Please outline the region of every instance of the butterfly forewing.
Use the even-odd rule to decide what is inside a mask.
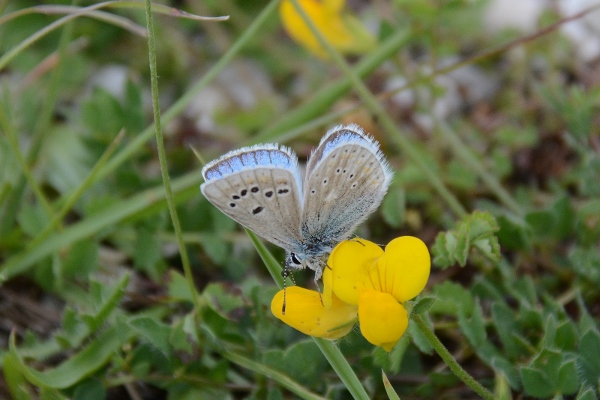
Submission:
[[[344,239],[379,206],[391,181],[392,174],[386,161],[379,150],[376,142],[368,136],[356,125],[335,128],[324,137],[319,146],[312,155],[307,166],[307,175],[304,187],[304,205],[301,230],[303,237],[315,237],[335,244]]]
[[[225,214],[265,239],[287,250],[295,248],[300,240],[299,230],[302,195],[296,157],[291,151],[273,146],[255,146],[230,153],[206,165],[202,172],[206,181],[201,186],[202,193],[208,200]]]

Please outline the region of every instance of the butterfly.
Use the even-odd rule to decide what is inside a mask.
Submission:
[[[289,147],[272,144],[265,144],[246,147],[232,151],[206,164],[202,171],[205,182],[199,186],[204,197],[226,215],[270,242],[282,247],[287,252],[284,271],[305,268],[315,270],[315,281],[321,277],[325,265],[324,257],[330,253],[337,244],[351,236],[355,228],[369,216],[380,204],[390,185],[393,174],[388,162],[379,148],[379,144],[357,124],[338,126],[328,131],[309,158],[303,180],[297,156]]]

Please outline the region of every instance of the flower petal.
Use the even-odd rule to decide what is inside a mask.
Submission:
[[[282,312],[284,294],[283,290],[279,291],[274,297],[271,304],[271,310],[274,316],[281,320],[288,325],[307,335],[329,339],[336,339],[344,336],[352,330],[357,314],[357,307],[343,302],[336,297],[332,295],[331,309],[326,309],[322,303],[320,295],[318,292],[295,286],[286,289],[286,310],[284,315]]]
[[[326,0],[322,1],[310,0],[299,0],[298,2],[315,26],[328,42],[339,51],[346,54],[362,54],[371,50],[376,44],[376,39],[363,25],[358,19],[345,11],[345,0]],[[282,0],[279,8],[281,20],[286,31],[293,39],[315,55],[324,59],[328,58],[327,52],[321,45],[290,0]]]
[[[324,276],[324,282],[327,293],[329,280],[333,292],[338,298],[347,303],[357,305],[358,301],[359,292],[366,288],[370,289],[374,286],[370,283],[369,270],[373,268],[374,264],[384,253],[380,247],[372,242],[362,239],[355,239],[342,242],[335,247],[328,260],[326,269],[327,281]]]
[[[429,277],[431,262],[429,252],[426,245],[418,238],[410,236],[403,236],[393,240],[385,247],[385,256],[377,260],[376,268],[371,271],[371,282],[377,282],[380,284],[373,289],[391,294],[397,300],[402,303],[415,297],[423,290]]]
[[[373,290],[365,290],[360,293],[358,311],[361,334],[372,344],[383,347],[388,353],[392,349],[405,332],[408,326],[408,314],[404,306],[388,293],[384,293]]]

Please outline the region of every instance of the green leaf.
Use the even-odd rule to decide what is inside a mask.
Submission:
[[[558,381],[558,387],[561,394],[565,395],[569,395],[574,394],[577,390],[579,383],[577,368],[575,360],[565,361],[561,366],[559,370]]]
[[[466,265],[467,259],[471,249],[476,248],[484,255],[494,262],[499,262],[501,258],[499,242],[495,235],[499,228],[498,224],[494,218],[490,213],[486,212],[475,211],[457,223],[456,229],[446,232],[439,233],[432,248],[432,252],[434,256],[433,263],[441,268],[446,268],[457,263],[463,267]]]
[[[116,309],[125,293],[125,290],[129,281],[129,273],[125,273],[119,282],[114,287],[114,288],[102,286],[97,282],[91,287],[96,288],[101,292],[98,295],[100,302],[97,303],[97,308],[95,313],[91,315],[83,315],[82,318],[89,328],[91,333],[99,328],[106,320],[112,312]],[[103,292],[108,290],[110,290],[105,297]]]
[[[540,370],[530,367],[523,366],[520,370],[521,376],[526,393],[537,398],[543,398],[550,397],[554,394],[553,385],[545,374]]]
[[[93,373],[107,363],[113,355],[120,347],[128,335],[124,335],[115,326],[102,333],[79,352],[71,356],[57,367],[40,372],[26,366],[19,356],[15,343],[15,334],[11,335],[10,342],[10,352],[15,357],[21,371],[28,381],[37,386],[43,386],[51,388],[63,389],[74,385]]]
[[[128,320],[128,325],[130,326],[152,345],[162,352],[165,356],[170,353],[171,346],[169,340],[171,330],[169,326],[150,317],[144,316],[140,316],[138,317],[133,317]]]
[[[471,293],[459,284],[451,281],[446,281],[433,287],[433,292],[438,301],[433,303],[429,311],[433,314],[458,315],[460,310],[467,310],[470,312],[474,306],[474,299]]]
[[[409,335],[403,335],[401,338],[389,354],[390,365],[389,366],[391,372],[395,374],[399,371],[402,364],[402,361],[410,343],[410,339]]]
[[[167,274],[168,274],[167,283],[167,288],[168,294],[173,300],[180,301],[186,301],[193,302],[192,294],[190,290],[190,287],[185,277],[180,273],[172,269],[170,269]]]
[[[138,229],[136,236],[135,248],[133,256],[135,266],[149,275],[157,282],[160,278],[162,271],[157,268],[157,264],[161,258],[161,244],[155,234],[144,229]]]
[[[590,387],[597,388],[600,382],[600,334],[594,330],[588,330],[581,338],[579,348],[579,355],[578,364],[582,380]]]
[[[74,391],[73,395],[72,400],[105,400],[107,396],[107,391],[103,384],[99,380],[95,379],[88,379],[77,385]]]
[[[511,388],[518,391],[521,390],[522,383],[521,378],[519,372],[512,362],[498,355],[492,356],[491,363],[490,362],[492,368],[497,371],[500,371],[508,382]]]
[[[285,352],[275,351],[270,351],[263,356],[263,362],[274,369],[285,373],[299,382],[310,386],[314,386],[316,382],[319,382],[319,378],[324,371],[326,366],[326,362],[319,349],[312,340],[303,340],[292,345]],[[310,368],[305,367],[310,364]]]
[[[423,297],[419,299],[412,309],[412,313],[417,314],[422,314],[430,309],[430,308],[436,300],[436,299],[437,298],[428,296],[429,297]]]
[[[409,333],[413,343],[417,346],[421,353],[429,354],[433,354],[433,350],[434,350],[432,346],[428,340],[418,328],[415,323],[409,323],[408,329],[408,333]],[[422,316],[431,328],[432,324],[431,322],[427,317],[427,313]]]
[[[50,221],[48,216],[41,204],[31,205],[28,203],[24,203],[20,212],[17,217],[20,226],[23,231],[30,236],[34,237],[41,232]]]
[[[570,320],[565,320],[559,324],[556,330],[556,334],[554,346],[552,346],[564,351],[575,351],[578,340],[578,336],[577,329],[574,323]]]
[[[3,357],[2,364],[3,376],[9,392],[14,400],[29,400],[35,398],[24,376],[19,369],[19,361],[13,353],[8,353]]]
[[[504,347],[504,351],[507,357],[511,358],[518,357],[520,353],[520,346],[518,346],[514,339],[514,334],[519,332],[518,328],[515,322],[515,312],[510,309],[505,303],[494,303],[492,306],[492,320],[493,318],[495,328]]]
[[[500,228],[497,234],[498,239],[503,248],[511,250],[527,250],[531,248],[531,233],[527,225],[523,220],[512,215],[499,215],[497,220],[499,228]]]
[[[544,336],[542,342],[542,346],[546,348],[553,348],[556,338],[557,322],[555,316],[551,314],[547,316],[544,332]]]
[[[458,321],[462,331],[468,339],[472,346],[478,348],[485,342],[487,335],[485,329],[485,322],[483,316],[483,312],[478,301],[474,305],[471,313],[470,314],[470,319],[467,315],[466,310],[460,310],[458,316],[459,316]]]
[[[576,398],[576,400],[597,400],[597,398],[594,389],[588,388],[582,388],[578,394]]]
[[[78,277],[87,278],[91,272],[96,269],[98,260],[98,244],[95,240],[87,239],[74,243],[70,249],[67,257],[63,262],[63,270],[68,277]]]
[[[400,400],[400,398],[394,389],[386,375],[384,371],[382,369],[382,379],[386,393],[389,399],[392,400]]]
[[[207,301],[211,308],[225,317],[230,319],[230,314],[244,305],[244,301],[239,293],[236,295],[234,290],[230,287],[226,287],[224,284],[212,283],[207,285],[202,294],[203,297],[207,299]]]
[[[195,335],[189,335],[186,331],[186,319],[181,319],[171,330],[169,338],[169,342],[172,346],[174,350],[184,351],[190,354],[193,352],[192,342],[196,342]]]
[[[597,247],[593,246],[588,248],[576,247],[569,254],[569,260],[574,271],[584,279],[592,282],[595,284],[600,285],[600,256]]]
[[[201,241],[201,245],[203,249],[210,258],[213,261],[217,264],[221,265],[225,263],[229,256],[229,246],[227,242],[221,237],[212,233],[208,234],[200,233]]]

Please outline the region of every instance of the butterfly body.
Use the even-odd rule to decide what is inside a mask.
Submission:
[[[392,172],[376,141],[362,131],[357,124],[335,127],[327,133],[309,159],[304,180],[302,180],[297,157],[288,147],[270,144],[253,146],[233,151],[207,164],[202,171],[205,181],[201,186],[202,193],[209,201],[227,215],[265,239],[287,250],[286,267],[293,269],[308,267],[316,272],[316,279],[320,278],[324,264],[323,258],[341,241],[349,237],[358,224],[364,221],[380,204],[391,181]]]

